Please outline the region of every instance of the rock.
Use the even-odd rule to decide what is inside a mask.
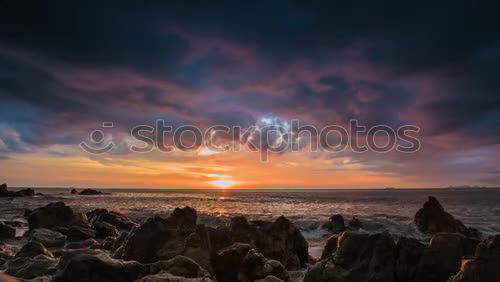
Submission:
[[[119,232],[115,226],[109,223],[101,221],[100,221],[93,223],[93,228],[96,232],[96,238],[105,239],[103,238],[110,237],[117,237],[119,234]]]
[[[182,209],[176,208],[172,214],[168,218],[164,219],[158,216],[153,217],[148,219],[145,223],[138,227],[133,229],[122,247],[122,258],[126,260],[136,260],[143,263],[158,261],[172,258],[183,253],[185,246],[185,238],[195,231],[197,217],[194,209],[187,207]]]
[[[114,211],[109,211],[105,209],[96,209],[87,213],[87,218],[91,225],[97,222],[105,222],[115,226],[117,229],[130,231],[129,230],[138,225],[133,222],[126,216]]]
[[[29,241],[28,243],[24,245],[21,249],[15,256],[15,258],[25,257],[29,257],[30,258],[35,257],[38,255],[45,255],[45,256],[53,258],[53,256],[51,252],[40,243],[38,242]]]
[[[184,249],[182,255],[192,259],[202,267],[211,273],[213,272],[211,264],[211,252],[210,239],[207,230],[204,225],[198,225],[196,232],[191,233],[184,241]]]
[[[90,238],[79,242],[71,242],[69,243],[64,246],[65,249],[77,249],[90,248],[96,245],[100,245],[99,244],[95,239]]]
[[[86,189],[82,190],[79,194],[80,195],[100,195],[104,194],[100,191],[93,189]]]
[[[454,233],[437,233],[431,240],[430,245],[424,251],[418,265],[414,282],[441,282],[446,281],[451,276],[457,273],[460,269],[461,261],[463,254],[463,235]]]
[[[78,194],[78,191],[77,190],[73,188],[70,193],[73,194]]]
[[[339,235],[332,235],[327,241],[327,242],[323,251],[321,257],[322,260],[332,256],[335,252],[337,249]]]
[[[335,234],[338,234],[346,230],[343,216],[339,214],[336,214],[330,217],[330,221],[326,224],[327,229]]]
[[[397,281],[402,282],[413,282],[415,278],[419,263],[424,251],[426,247],[416,239],[412,238],[401,237],[396,244],[396,260],[395,267],[396,269],[395,273]]]
[[[273,222],[257,221],[253,221],[250,225],[243,216],[234,218],[231,222],[230,231],[234,242],[241,242],[250,244],[265,256],[266,258],[278,260],[289,270],[295,270],[304,267],[308,261],[308,244],[298,228],[293,225],[289,220],[282,216]]]
[[[13,276],[26,279],[32,279],[39,276],[50,275],[56,272],[57,260],[47,256],[43,255],[39,255],[33,258],[26,257],[22,257],[16,258],[7,262],[7,266],[6,273]]]
[[[102,245],[103,247],[103,249],[111,251],[116,240],[116,237],[106,237]]]
[[[126,239],[129,235],[129,232],[124,231],[120,233],[120,234],[116,239],[111,250],[112,253],[116,252],[117,249],[122,246]]]
[[[214,281],[209,278],[188,278],[177,276],[174,275],[167,272],[159,272],[161,273],[146,276],[140,279],[136,280],[136,282],[212,282]]]
[[[415,215],[414,222],[422,233],[431,234],[435,234],[440,232],[455,233],[460,233],[468,237],[473,237],[478,238],[482,235],[476,229],[468,228],[460,221],[454,218],[451,214],[447,213],[439,202],[435,197],[429,197],[428,200],[420,210]]]
[[[238,271],[238,276],[239,280],[244,282],[248,282],[264,278],[270,275],[278,277],[285,281],[289,281],[289,276],[283,265],[279,262],[275,260],[269,260],[260,253],[254,249],[250,249],[247,253],[244,258]]]
[[[496,236],[491,236],[478,244],[474,258],[462,261],[460,272],[450,278],[448,282],[496,282],[500,276],[500,235],[494,235]]]
[[[29,234],[29,240],[36,242],[39,242],[45,246],[50,248],[55,247],[59,247],[64,245],[67,239],[67,236],[59,232],[43,228],[39,228],[32,230]]]
[[[92,238],[96,238],[96,231],[90,228],[82,226],[80,226],[74,225],[76,226],[71,226],[68,230],[63,232],[68,238],[68,240],[73,241],[79,241],[88,239]]]
[[[35,192],[34,189],[28,188],[20,190],[16,192],[14,192],[21,196],[35,196]]]
[[[120,282],[134,281],[141,277],[145,272],[145,266],[137,262],[125,262],[113,259],[103,252],[96,255],[92,255],[83,253],[76,253],[65,261],[61,263],[59,272],[54,276],[53,281],[56,282],[84,282],[97,281]]]
[[[218,226],[217,228],[207,227],[207,230],[210,240],[211,249],[210,250],[212,255],[216,253],[220,250],[227,247],[231,246],[234,242],[231,236],[231,233],[229,228],[225,226]]]
[[[260,279],[254,281],[256,282],[284,282],[284,281],[274,276],[270,275],[268,276],[263,279]]]
[[[351,230],[358,230],[362,227],[362,223],[361,222],[357,217],[353,217],[349,222],[348,225]]]
[[[151,274],[155,274],[160,272],[165,271],[176,276],[187,278],[207,278],[211,280],[213,278],[211,274],[191,259],[184,256],[177,256],[169,260],[163,261],[159,261],[151,264],[147,267],[146,271]]]
[[[6,193],[8,191],[7,188],[7,184],[4,183],[0,185],[0,194]]]
[[[41,228],[54,229],[58,227],[64,227],[68,228],[74,225],[82,225],[86,224],[86,218],[84,215],[74,212],[71,208],[67,206],[62,202],[48,204],[47,206],[38,208],[29,213],[28,217],[29,229],[32,230],[37,228]]]
[[[214,274],[218,282],[231,282],[238,281],[238,273],[241,266],[246,255],[252,247],[248,244],[236,243],[221,250],[214,255],[213,262]]]
[[[1,222],[0,223],[0,239],[15,239],[16,235],[16,230],[15,228]]]
[[[6,184],[2,184],[1,186],[0,184],[0,197],[16,197],[33,196],[35,195],[35,191],[33,189],[29,188],[24,189],[17,191],[9,191]]]
[[[366,234],[348,231],[341,234],[338,244],[338,249],[333,257],[323,260],[319,262],[309,269],[304,278],[304,282],[319,282],[338,281],[340,282],[375,281],[394,282],[394,258],[395,244],[389,233],[371,234]]]

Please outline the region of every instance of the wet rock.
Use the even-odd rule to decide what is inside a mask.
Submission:
[[[58,227],[64,227],[68,228],[74,225],[82,225],[86,224],[86,218],[84,215],[74,212],[71,208],[67,206],[62,202],[48,204],[47,206],[38,208],[29,213],[28,217],[29,229],[32,230],[37,228],[41,228],[54,229]]]
[[[461,266],[460,272],[450,278],[448,282],[496,282],[500,276],[500,235],[495,235],[488,238],[479,243],[476,250],[475,257],[471,259],[463,260]]]
[[[333,256],[333,255],[337,249],[339,235],[332,235],[327,241],[327,242],[323,251],[321,257],[322,260],[330,257]]]
[[[183,252],[185,245],[184,239],[196,230],[194,230],[196,220],[196,216],[193,217],[192,211],[197,212],[190,208],[177,209],[166,219],[156,216],[148,219],[145,223],[138,227],[133,229],[122,247],[122,258],[126,260],[136,260],[144,263],[173,258]]]
[[[103,238],[110,237],[117,237],[119,234],[119,232],[115,226],[109,223],[101,221],[100,221],[93,223],[93,228],[96,232],[96,238],[105,239]]]
[[[354,216],[349,222],[348,225],[351,230],[358,230],[362,227],[362,223],[361,222],[358,218]]]
[[[270,275],[268,276],[263,279],[260,279],[254,281],[256,282],[284,282],[284,281],[274,276]]]
[[[420,260],[426,247],[416,239],[412,238],[407,238],[401,237],[396,244],[396,262],[395,266],[396,270],[396,277],[397,281],[402,282],[410,282],[414,281]]]
[[[234,243],[233,239],[232,239],[230,230],[228,227],[224,226],[218,226],[217,228],[207,227],[207,230],[210,240],[211,249],[210,250],[212,254],[214,254],[220,250],[224,248],[228,247]]]
[[[309,269],[304,279],[304,282],[312,282],[347,281],[351,282],[364,281],[379,281],[390,282],[395,281],[394,276],[394,255],[395,245],[393,240],[388,233],[372,234],[365,234],[349,231],[342,233],[339,239],[338,249],[333,257],[319,262]]]
[[[73,194],[78,194],[78,191],[76,189],[72,189],[70,193]]]
[[[45,246],[50,248],[55,247],[59,247],[64,245],[67,239],[67,236],[59,232],[48,229],[42,228],[39,228],[32,230],[29,235],[30,240],[35,242],[39,242]]]
[[[86,189],[85,189],[80,192],[79,195],[101,195],[104,194],[100,191],[93,189],[88,189],[90,188]]]
[[[176,276],[187,278],[206,278],[212,280],[212,275],[206,270],[199,265],[191,259],[184,256],[177,256],[169,260],[159,261],[148,265],[146,271],[151,274],[155,274],[164,271]]]
[[[8,191],[7,188],[7,184],[4,183],[0,185],[0,194],[5,193]]]
[[[111,250],[112,253],[116,252],[118,248],[120,248],[123,244],[128,236],[129,236],[129,232],[124,231],[120,233],[120,234],[116,239]]]
[[[187,278],[179,276],[176,276],[170,273],[166,272],[159,272],[161,273],[146,276],[140,279],[136,280],[136,282],[213,282],[214,280],[205,277],[201,278]]]
[[[54,276],[53,282],[82,282],[97,281],[120,282],[134,281],[142,276],[145,271],[145,266],[137,262],[125,262],[113,259],[104,253],[93,255],[82,253],[76,253],[62,263],[61,268],[58,273]]]
[[[246,255],[252,247],[248,244],[240,243],[236,243],[221,250],[214,256],[213,261],[214,274],[218,282],[231,282],[238,281],[238,273],[241,266]]]
[[[275,260],[269,260],[260,253],[253,249],[252,249],[247,252],[241,264],[238,275],[239,280],[244,282],[248,282],[264,278],[270,275],[276,276],[285,281],[289,281],[289,276],[283,265],[279,262]]]
[[[184,241],[184,249],[182,255],[192,259],[202,267],[208,271],[212,273],[213,272],[211,264],[211,251],[210,240],[208,232],[204,225],[198,225],[196,232],[191,233]]]
[[[85,240],[77,242],[71,242],[65,245],[64,248],[67,249],[75,249],[90,248],[96,245],[100,245],[99,244],[95,239],[90,238],[90,239]]]
[[[14,192],[20,196],[24,197],[25,196],[35,196],[35,192],[34,189],[28,188],[24,189]]]
[[[13,227],[4,223],[0,222],[0,239],[14,239],[16,236],[16,229]]]
[[[295,270],[305,266],[308,261],[308,244],[298,228],[282,215],[273,222],[259,221],[255,221],[248,223],[245,218],[241,217],[232,218],[230,229],[234,242],[241,242],[250,244],[265,256],[266,258],[278,260],[289,270]]]
[[[35,191],[34,190],[30,188],[24,189],[17,191],[9,191],[7,187],[7,184],[4,184],[0,185],[0,197],[16,197],[33,196],[35,195]]]
[[[474,237],[478,238],[482,235],[476,229],[468,228],[460,221],[456,219],[450,214],[446,212],[438,200],[434,197],[429,197],[428,200],[420,210],[415,215],[414,222],[422,233],[435,234],[440,232],[455,233],[460,233],[468,237]]]
[[[129,231],[138,224],[133,222],[126,216],[114,211],[109,211],[105,209],[96,209],[87,213],[87,218],[91,225],[97,222],[105,222],[115,226],[118,230],[125,230]]]
[[[41,243],[37,242],[30,241],[24,245],[15,256],[15,258],[25,257],[29,257],[30,258],[35,257],[38,255],[45,255],[45,256],[53,258],[53,256],[51,252],[44,246]]]
[[[103,249],[108,250],[112,250],[114,244],[116,240],[116,237],[106,237],[102,245],[103,247]]]
[[[63,232],[68,238],[68,240],[73,241],[80,241],[92,238],[96,238],[96,231],[88,227],[82,226],[78,226],[74,225],[76,226],[71,226],[68,230]]]
[[[414,282],[441,282],[446,281],[451,276],[457,273],[460,269],[461,261],[463,254],[463,237],[461,234],[451,233],[439,233],[434,235],[428,247],[424,251],[418,265]]]
[[[43,255],[39,255],[33,258],[25,257],[21,257],[13,259],[7,262],[7,266],[6,273],[13,276],[26,279],[32,279],[36,277],[47,275],[51,275],[57,271],[56,267],[57,263],[56,259]]]

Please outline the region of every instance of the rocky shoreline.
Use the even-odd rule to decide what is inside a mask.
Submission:
[[[500,235],[486,237],[476,230],[468,227],[445,211],[437,199],[430,196],[428,200],[415,215],[414,222],[420,231],[431,236],[430,242],[423,242],[413,238],[395,237],[387,232],[372,234],[359,232],[363,222],[355,218],[346,223],[341,215],[333,215],[325,227],[332,233],[320,259],[316,260],[309,255],[309,246],[299,229],[283,215],[273,221],[250,221],[241,216],[233,217],[229,224],[214,227],[198,224],[198,212],[191,207],[177,208],[167,217],[153,216],[139,224],[120,213],[99,208],[81,214],[62,202],[52,203],[25,213],[29,229],[22,237],[16,237],[16,225],[9,222],[0,223],[0,270],[6,271],[0,281],[51,281],[59,282],[72,281],[198,281],[241,282],[254,281],[355,282],[359,281],[406,282],[486,282],[500,281]]]

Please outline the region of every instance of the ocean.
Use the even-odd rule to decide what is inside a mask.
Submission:
[[[368,190],[361,189],[339,190],[324,190],[312,189],[290,190],[212,190],[103,189],[99,190],[110,194],[93,196],[71,195],[70,189],[54,188],[40,188],[35,190],[45,196],[14,198],[0,198],[0,220],[10,220],[26,222],[23,216],[25,208],[32,209],[60,200],[79,211],[86,211],[98,208],[104,208],[118,211],[139,222],[155,214],[167,216],[175,207],[191,206],[197,210],[199,217],[198,222],[210,225],[226,224],[232,216],[242,215],[252,220],[256,219],[271,220],[283,215],[295,223],[309,242],[311,255],[318,257],[330,233],[321,226],[334,214],[342,214],[347,222],[355,215],[362,221],[362,232],[375,232],[388,231],[395,236],[413,237],[422,240],[428,239],[425,235],[420,233],[412,223],[413,217],[429,196],[435,196],[442,204],[447,211],[470,227],[474,227],[486,234],[500,234],[500,189],[390,189]],[[25,231],[21,228],[19,234]]]

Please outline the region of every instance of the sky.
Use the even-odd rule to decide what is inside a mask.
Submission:
[[[500,26],[497,7],[485,1],[285,1],[93,1],[48,1],[2,0],[0,4],[0,181],[12,186],[126,188],[313,188],[446,187],[452,185],[476,185],[500,187],[500,86]],[[396,129],[405,125],[417,126],[420,149],[412,154],[392,150],[388,153],[311,151],[304,140],[300,151],[273,153],[265,163],[261,159],[261,153],[250,150],[215,152],[202,146],[200,150],[164,152],[156,149],[146,153],[131,152],[131,127],[154,124],[159,119],[175,127],[193,125],[203,129],[216,125],[251,127],[268,120],[284,125],[292,119],[320,128],[330,125],[348,126],[350,119],[368,127],[382,124]],[[106,141],[116,145],[112,151],[98,156],[81,150],[80,143],[88,140],[91,132],[103,129]],[[102,122],[113,122],[113,128],[102,128]],[[225,141],[242,142],[233,138]]]

